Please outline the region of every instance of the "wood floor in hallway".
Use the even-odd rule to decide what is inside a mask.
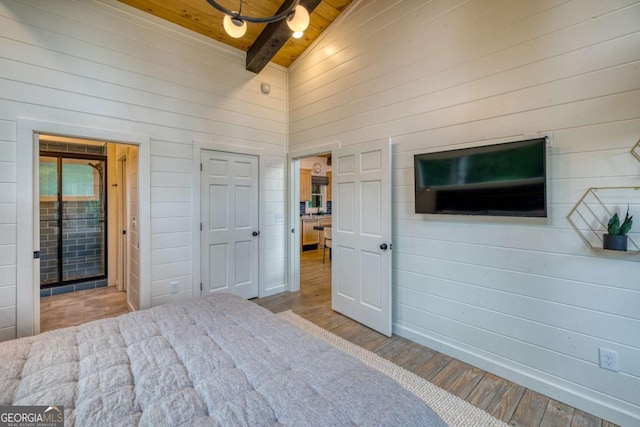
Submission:
[[[304,251],[301,257],[301,290],[252,300],[275,313],[290,310],[325,329],[381,356],[428,380],[434,384],[486,411],[495,417],[513,426],[578,427],[616,427],[611,423],[535,392],[524,387],[411,341],[395,335],[390,338],[382,335],[344,316],[331,310],[331,262],[322,263],[322,250]]]
[[[126,293],[116,291],[114,287],[103,287],[58,295],[41,298],[40,303],[41,333],[51,330],[69,326],[75,326],[89,321],[116,316],[128,312],[126,301]]]

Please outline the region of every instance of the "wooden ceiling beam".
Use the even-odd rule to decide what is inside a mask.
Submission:
[[[257,74],[263,69],[284,45],[293,33],[286,23],[286,19],[273,23],[267,25],[247,52],[246,63],[246,70],[253,72]],[[303,6],[311,15],[315,9],[322,0],[300,0],[299,5]],[[280,12],[291,3],[285,1],[276,14]]]

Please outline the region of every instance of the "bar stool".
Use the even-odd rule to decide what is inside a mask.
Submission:
[[[326,249],[329,248],[329,260],[331,260],[332,237],[332,228],[330,227],[325,227],[323,230],[324,241],[323,254],[323,265],[325,262],[325,257]]]

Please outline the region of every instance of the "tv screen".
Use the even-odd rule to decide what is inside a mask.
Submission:
[[[415,194],[415,213],[543,217],[547,217],[546,196],[546,148],[545,137],[502,144],[415,155],[414,160]]]

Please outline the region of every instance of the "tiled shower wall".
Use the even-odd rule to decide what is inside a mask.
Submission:
[[[65,280],[69,280],[105,274],[103,235],[103,224],[99,201],[64,201],[63,206],[63,257],[64,262],[63,273]],[[55,283],[57,279],[58,247],[58,232],[57,221],[58,215],[57,202],[49,201],[41,201],[40,205],[41,225],[40,241],[41,249],[41,284]]]

